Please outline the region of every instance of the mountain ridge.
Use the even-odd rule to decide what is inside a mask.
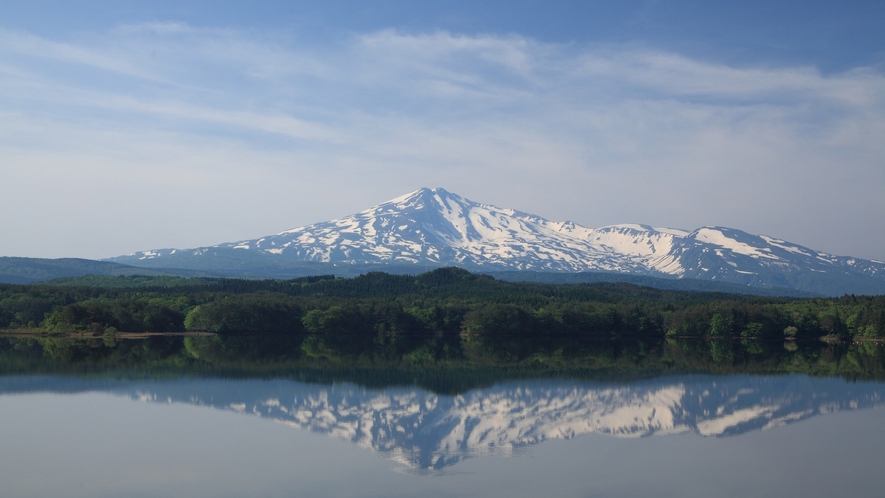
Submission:
[[[637,224],[622,224],[590,229],[570,221],[555,222],[526,212],[475,202],[440,188],[422,188],[349,216],[291,229],[263,237],[191,249],[156,249],[105,260],[138,267],[210,270],[286,267],[294,263],[329,263],[343,265],[384,265],[455,266],[481,272],[518,271],[571,273],[586,272],[611,272],[658,277],[718,281],[752,287],[769,288],[782,287],[826,295],[885,293],[885,262],[832,255],[765,235],[754,235],[729,227],[705,226],[691,231]]]

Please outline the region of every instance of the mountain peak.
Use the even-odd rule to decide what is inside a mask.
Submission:
[[[440,187],[434,188],[423,187],[416,190],[392,199],[381,203],[362,212],[401,210],[411,210],[415,209],[426,210],[428,209],[439,210],[450,200],[461,203],[473,203]]]
[[[448,191],[440,187],[431,188],[425,187],[420,188],[382,203],[380,204],[396,203],[400,203],[407,200],[416,199],[424,199],[439,195],[440,196],[446,196],[451,195]]]

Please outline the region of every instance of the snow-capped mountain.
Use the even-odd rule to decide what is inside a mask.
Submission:
[[[519,448],[554,439],[568,439],[587,434],[602,434],[618,437],[636,437],[691,432],[707,437],[733,436],[755,430],[769,429],[828,413],[881,406],[885,398],[885,388],[878,382],[849,383],[840,379],[816,379],[797,376],[751,377],[686,376],[619,384],[556,380],[509,382],[451,397],[409,387],[374,390],[348,384],[327,386],[283,380],[184,379],[172,381],[93,381],[75,378],[0,378],[0,394],[43,391],[64,392],[103,391],[151,403],[187,403],[262,417],[296,428],[344,439],[415,469],[441,469],[470,457],[511,452]]]
[[[735,229],[711,226],[691,231],[629,224],[590,229],[568,221],[550,221],[535,215],[474,202],[440,188],[423,188],[350,216],[297,228],[261,238],[187,250],[167,249],[146,251],[111,259],[116,262],[139,266],[201,269],[218,268],[220,263],[239,265],[277,265],[293,262],[348,264],[409,264],[437,266],[454,265],[487,271],[510,270],[554,272],[576,272],[599,271],[721,281],[760,287],[787,287],[828,294],[885,292],[885,263],[835,256],[763,235],[752,235]]]

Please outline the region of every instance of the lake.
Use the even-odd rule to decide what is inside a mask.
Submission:
[[[679,360],[666,344],[619,345],[618,352],[645,350],[652,359],[630,361],[640,368],[573,369],[478,367],[465,377],[466,363],[447,370],[436,364],[431,374],[385,365],[345,370],[341,365],[278,365],[271,371],[244,365],[213,370],[170,359],[103,363],[94,355],[151,350],[175,351],[174,343],[136,341],[120,344],[69,342],[64,346],[11,341],[3,350],[0,384],[0,493],[3,497],[296,496],[614,496],[882,496],[881,470],[885,464],[885,386],[876,375],[811,376],[788,371],[801,355],[840,373],[854,362],[874,371],[883,354],[879,346],[776,345],[759,361],[775,373],[739,372],[759,369],[742,362],[744,344],[729,345],[731,371],[716,374],[677,367],[682,364],[705,364],[701,356]],[[704,351],[713,359],[716,344],[679,346],[680,351]],[[92,355],[90,362],[70,353],[73,346]],[[599,345],[609,357],[612,345]],[[663,372],[649,365],[669,364]]]

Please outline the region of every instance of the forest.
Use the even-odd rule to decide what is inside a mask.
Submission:
[[[423,335],[478,337],[500,335],[542,337],[575,336],[598,338],[625,337],[687,337],[797,340],[820,338],[845,339],[885,339],[885,296],[844,296],[840,298],[779,298],[717,293],[660,290],[623,283],[551,284],[506,282],[455,268],[443,268],[415,276],[371,273],[352,278],[316,276],[287,280],[205,279],[131,276],[97,277],[46,284],[0,285],[0,330],[45,334],[112,335],[119,332],[161,332],[208,331],[223,334],[310,334],[330,343],[338,336],[375,338],[416,334]]]

